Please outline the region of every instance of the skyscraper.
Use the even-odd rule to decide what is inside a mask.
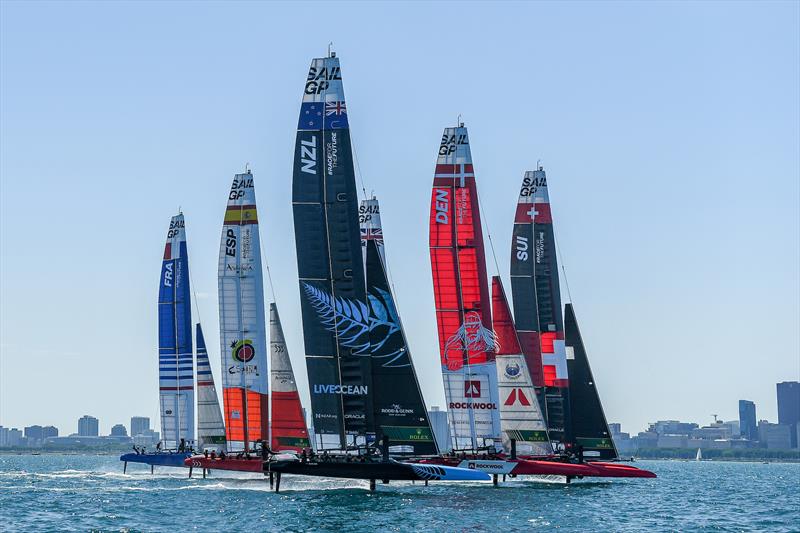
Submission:
[[[131,437],[138,435],[146,433],[149,428],[150,430],[150,421],[149,417],[134,416],[130,418]]]
[[[99,423],[98,419],[89,415],[85,415],[78,420],[78,436],[99,436]]]
[[[111,429],[110,436],[117,437],[127,437],[127,430],[123,424],[115,424]]]
[[[754,402],[747,400],[739,400],[739,412],[740,432],[741,436],[751,441],[755,441],[758,440],[758,430],[755,405]]]
[[[790,426],[791,445],[793,449],[798,447],[797,432],[797,427],[800,420],[800,382],[792,381],[777,383],[778,423]]]

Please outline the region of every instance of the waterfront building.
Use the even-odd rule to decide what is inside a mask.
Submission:
[[[434,433],[434,437],[436,441],[441,453],[445,453],[451,450],[451,443],[449,425],[446,411],[442,411],[438,406],[432,406],[428,413],[429,420]]]
[[[729,439],[732,435],[731,428],[723,423],[722,421],[718,421],[710,425],[693,429],[690,434],[692,438],[701,439],[708,439],[712,440],[719,439]]]
[[[132,437],[143,433],[150,429],[150,421],[149,417],[133,416],[130,420],[130,427],[131,431],[130,433]]]
[[[127,430],[123,424],[116,424],[111,428],[110,437],[128,437]]]
[[[688,439],[687,435],[675,434],[662,434],[658,436],[657,443],[657,448],[686,448]]]
[[[742,437],[756,442],[758,439],[758,430],[756,414],[756,410],[754,402],[747,400],[739,400],[739,413],[740,433]]]
[[[786,424],[773,424],[763,420],[758,423],[759,439],[762,447],[766,447],[767,449],[786,450],[790,449],[792,445],[792,427]]]
[[[797,428],[800,421],[800,382],[794,381],[780,382],[776,385],[777,393],[778,419],[779,424],[786,425],[790,427],[791,448],[798,448]]]
[[[685,435],[689,436],[694,429],[698,428],[698,424],[682,422],[675,420],[660,420],[650,425],[648,432],[653,432],[657,434]]]
[[[149,428],[132,437],[134,445],[147,447],[150,446],[155,446],[159,442],[160,438],[160,433]]]
[[[78,436],[99,436],[99,420],[96,418],[89,415],[85,415],[78,420]]]
[[[32,425],[24,428],[24,434],[27,439],[28,446],[33,447],[39,447],[43,445],[45,439],[49,437],[58,436],[58,429],[53,426],[48,426]]]

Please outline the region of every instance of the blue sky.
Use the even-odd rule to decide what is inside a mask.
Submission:
[[[303,84],[311,58],[324,55],[330,40],[341,58],[351,128],[363,181],[380,199],[390,269],[415,362],[428,404],[443,405],[427,241],[427,210],[440,133],[461,114],[469,130],[483,210],[506,284],[514,208],[521,176],[540,159],[547,170],[556,229],[576,310],[608,418],[635,432],[654,419],[673,418],[708,422],[712,413],[736,419],[738,398],[755,400],[760,418],[776,419],[775,382],[800,378],[800,36],[798,3],[470,3],[356,4],[4,2],[0,11],[0,425],[54,424],[69,434],[85,412],[100,417],[102,432],[136,414],[157,419],[156,286],[167,225],[180,205],[185,215],[193,282],[212,360],[218,360],[216,260],[222,219],[231,178],[249,163],[255,174],[262,236],[296,373],[306,393],[290,200],[292,151]]]

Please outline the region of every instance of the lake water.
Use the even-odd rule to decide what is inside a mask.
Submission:
[[[676,531],[800,531],[800,464],[642,461],[635,464],[658,473],[659,479],[577,481],[570,485],[519,478],[494,487],[489,483],[432,483],[428,486],[401,482],[379,485],[376,493],[369,493],[367,483],[284,476],[280,494],[273,493],[263,477],[217,471],[208,479],[188,478],[186,469],[157,468],[154,476],[144,465],[130,465],[126,476],[117,457],[50,455],[28,456],[0,455],[0,529],[7,531],[164,531],[168,530],[229,531],[343,531],[360,530],[515,531],[558,528],[564,531]]]

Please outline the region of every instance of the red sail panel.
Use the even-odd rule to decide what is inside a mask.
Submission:
[[[510,308],[499,276],[493,276],[492,281],[492,308],[494,329],[499,345],[497,355],[516,355],[522,353],[522,349],[518,340]]]
[[[273,390],[272,395],[272,436],[271,449],[276,450],[288,450],[301,451],[309,446],[308,432],[304,421],[302,408],[298,392],[281,392]]]
[[[262,418],[262,413],[268,413],[267,396],[256,392],[249,391],[239,388],[227,388],[222,391],[225,407],[226,429],[226,436],[228,441],[246,441],[250,443],[266,438],[268,428],[265,425],[266,416]],[[247,434],[245,435],[244,420],[247,420]]]

